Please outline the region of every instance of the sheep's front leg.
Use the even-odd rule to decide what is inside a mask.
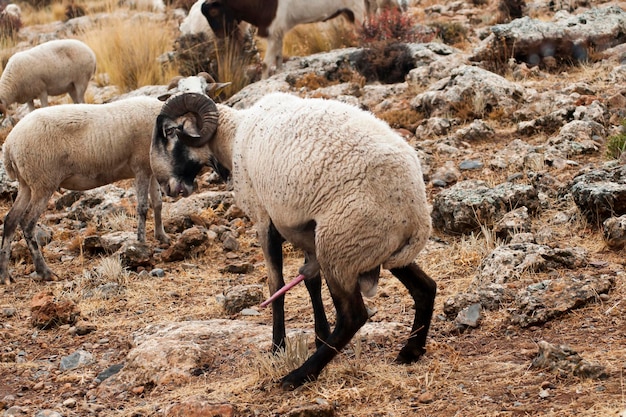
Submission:
[[[159,184],[155,177],[151,175],[150,182],[150,186],[149,190],[151,203],[154,213],[154,234],[156,239],[161,242],[170,245],[170,239],[166,232],[165,232],[162,220],[162,196]]]
[[[44,281],[51,281],[55,275],[45,262],[34,233],[37,222],[39,218],[45,209],[48,201],[52,195],[52,191],[40,191],[32,194],[25,214],[20,221],[20,225],[23,230],[25,239],[31,254],[37,275]]]
[[[390,270],[392,274],[398,278],[405,286],[408,290],[414,301],[415,309],[415,315],[411,333],[407,343],[401,350],[396,359],[398,363],[411,363],[418,360],[425,352],[426,339],[429,329],[433,312],[435,296],[436,296],[436,284],[416,263],[412,263],[407,266],[399,268],[394,268]]]
[[[257,222],[256,226],[259,241],[262,248],[268,273],[268,281],[270,296],[285,285],[282,269],[283,265],[282,244],[285,240],[276,229],[270,219],[267,223],[263,222]],[[273,344],[272,351],[275,352],[285,348],[285,335],[286,337],[284,318],[284,294],[272,302],[273,336]]]
[[[8,272],[8,265],[10,260],[11,250],[11,246],[17,227],[27,208],[28,203],[30,199],[30,189],[21,186],[19,190],[15,201],[11,208],[5,217],[2,244],[0,251],[0,282],[9,285],[11,281],[15,281]]]
[[[137,199],[137,215],[138,219],[137,224],[137,238],[139,242],[145,242],[146,238],[146,221],[149,205],[148,198],[149,188],[151,185],[150,178],[138,172],[135,179],[135,184]]]
[[[312,304],[314,315],[315,331],[316,337],[315,341],[317,349],[326,341],[330,333],[330,329],[323,305],[321,294],[321,288],[322,282],[320,272],[320,267],[314,253],[305,252],[305,264],[299,269],[299,273],[305,276],[305,285],[309,293]]]

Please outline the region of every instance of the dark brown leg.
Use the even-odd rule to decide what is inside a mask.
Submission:
[[[426,339],[429,329],[432,317],[436,292],[436,284],[416,263],[412,263],[404,267],[391,269],[391,273],[401,281],[408,290],[414,301],[415,305],[415,316],[410,336],[406,344],[401,350],[395,360],[400,363],[411,363],[417,361],[425,352]]]

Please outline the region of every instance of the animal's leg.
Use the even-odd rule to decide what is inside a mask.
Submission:
[[[270,296],[285,285],[282,269],[283,264],[282,244],[284,240],[269,218],[266,222],[257,222],[256,226],[259,242],[263,251],[264,256],[268,273],[268,281]],[[272,351],[277,352],[285,347],[284,299],[284,294],[272,302],[273,336],[273,344]]]
[[[73,103],[77,104],[80,103],[84,103],[84,100],[85,88],[80,87],[75,83],[74,82],[71,86],[70,90],[68,92],[73,102]]]
[[[2,241],[2,245],[0,251],[0,282],[9,285],[11,281],[15,281],[8,272],[8,265],[10,260],[11,250],[11,244],[15,234],[17,227],[27,208],[30,197],[30,190],[27,186],[20,185],[16,199],[6,216],[4,222],[4,227]]]
[[[41,191],[32,193],[28,208],[20,223],[23,230],[25,239],[31,254],[37,275],[44,281],[51,281],[54,274],[47,265],[40,250],[39,245],[36,239],[34,231],[39,218],[45,209],[53,191]]]
[[[27,102],[28,107],[30,112],[34,111],[36,108],[34,104],[34,102],[35,101],[31,100]]]
[[[48,95],[46,91],[44,91],[39,97],[41,106],[42,108],[48,106]]]
[[[397,362],[404,363],[411,363],[419,359],[425,352],[426,339],[429,329],[433,312],[434,303],[436,292],[436,282],[432,279],[414,262],[404,267],[390,269],[391,273],[395,276],[405,285],[413,299],[415,304],[415,316],[411,333],[406,345],[402,348],[396,359]]]
[[[282,381],[282,389],[293,389],[309,381],[316,379],[322,370],[351,339],[367,320],[368,316],[359,288],[355,285],[351,292],[346,292],[337,282],[336,278],[325,275],[336,310],[337,315],[335,328],[326,340],[304,364],[284,377]]]
[[[139,242],[145,242],[146,238],[146,221],[148,209],[149,207],[148,196],[150,184],[150,177],[148,177],[142,173],[136,173],[135,186],[137,197],[137,215],[138,219],[137,224],[137,238]]]
[[[314,254],[305,251],[305,265],[300,268],[299,273],[305,275],[305,284],[311,299],[314,315],[316,340],[315,341],[317,349],[326,341],[330,333],[330,329],[324,309],[321,294],[321,284],[322,286],[319,264]]]
[[[283,41],[282,36],[270,36],[267,41],[267,48],[264,59],[264,65],[262,73],[262,78],[265,79],[272,75],[279,70],[282,64],[282,55]]]
[[[161,242],[166,244],[170,244],[170,239],[166,232],[165,232],[162,220],[162,197],[160,187],[155,177],[151,175],[149,189],[151,203],[154,213],[154,234],[156,239]]]

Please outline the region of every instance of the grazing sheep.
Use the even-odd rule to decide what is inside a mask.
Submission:
[[[170,240],[163,228],[161,217],[162,202],[159,186],[152,174],[149,153],[154,124],[163,104],[159,99],[148,97],[135,97],[104,104],[65,104],[34,110],[17,123],[7,137],[3,145],[4,165],[8,175],[19,181],[17,198],[5,218],[0,258],[0,281],[8,285],[12,279],[8,273],[12,242],[18,223],[22,229],[34,262],[36,273],[44,280],[51,280],[53,273],[44,261],[34,234],[36,224],[54,191],[61,187],[73,190],[86,190],[130,178],[135,178],[138,220],[137,235],[139,241],[146,241],[145,225],[148,208],[148,193],[154,210],[155,238],[167,244]]]
[[[431,221],[420,164],[415,151],[386,124],[365,111],[333,100],[303,99],[283,93],[268,94],[248,110],[236,110],[197,94],[189,93],[175,96],[167,101],[157,119],[151,151],[152,171],[166,194],[187,196],[192,192],[194,179],[203,165],[212,163],[213,158],[231,172],[236,202],[254,222],[266,262],[270,292],[274,294],[285,285],[282,272],[282,242],[288,241],[305,252],[305,265],[300,269],[311,298],[314,312],[317,351],[300,367],[282,379],[282,388],[291,389],[316,378],[329,361],[347,344],[369,317],[361,295],[371,296],[375,292],[381,266],[390,270],[407,288],[415,303],[415,318],[408,341],[397,356],[397,362],[410,363],[423,356],[433,310],[436,285],[413,261],[427,242],[431,231]],[[273,301],[273,350],[285,347],[284,294]],[[336,323],[332,334],[322,305],[320,272],[325,279],[336,309]],[[187,113],[194,115],[194,122],[190,123]]]
[[[262,77],[267,78],[272,72],[281,69],[283,58],[283,38],[286,33],[298,24],[318,22],[329,20],[341,14],[345,14],[351,21],[361,25],[365,17],[366,11],[366,0],[318,0],[314,1],[306,0],[207,0],[200,6],[203,13],[217,37],[222,38],[231,35],[237,24],[242,21],[248,22],[258,28],[258,35],[267,39],[267,48],[264,59]]]
[[[90,80],[96,72],[96,57],[94,52],[83,42],[73,39],[64,39],[45,42],[28,50],[19,52],[10,57],[0,79],[0,112],[6,115],[7,107],[14,103],[27,103],[31,112],[35,109],[34,98],[40,98],[42,108],[48,106],[48,96],[69,93],[74,103],[84,103],[84,96]]]

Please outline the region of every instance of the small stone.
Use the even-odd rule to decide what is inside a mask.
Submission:
[[[74,408],[76,405],[76,399],[72,398],[67,398],[69,399],[64,400],[62,404],[66,407],[69,408]]]
[[[155,268],[150,272],[150,276],[155,277],[161,278],[165,276],[165,272],[163,269],[159,268]]]
[[[427,391],[419,395],[418,400],[418,402],[425,404],[429,404],[433,402],[434,400],[434,394],[431,392]]]
[[[145,390],[145,388],[142,384],[142,386],[133,387],[131,391],[133,394],[138,395],[142,394]]]

